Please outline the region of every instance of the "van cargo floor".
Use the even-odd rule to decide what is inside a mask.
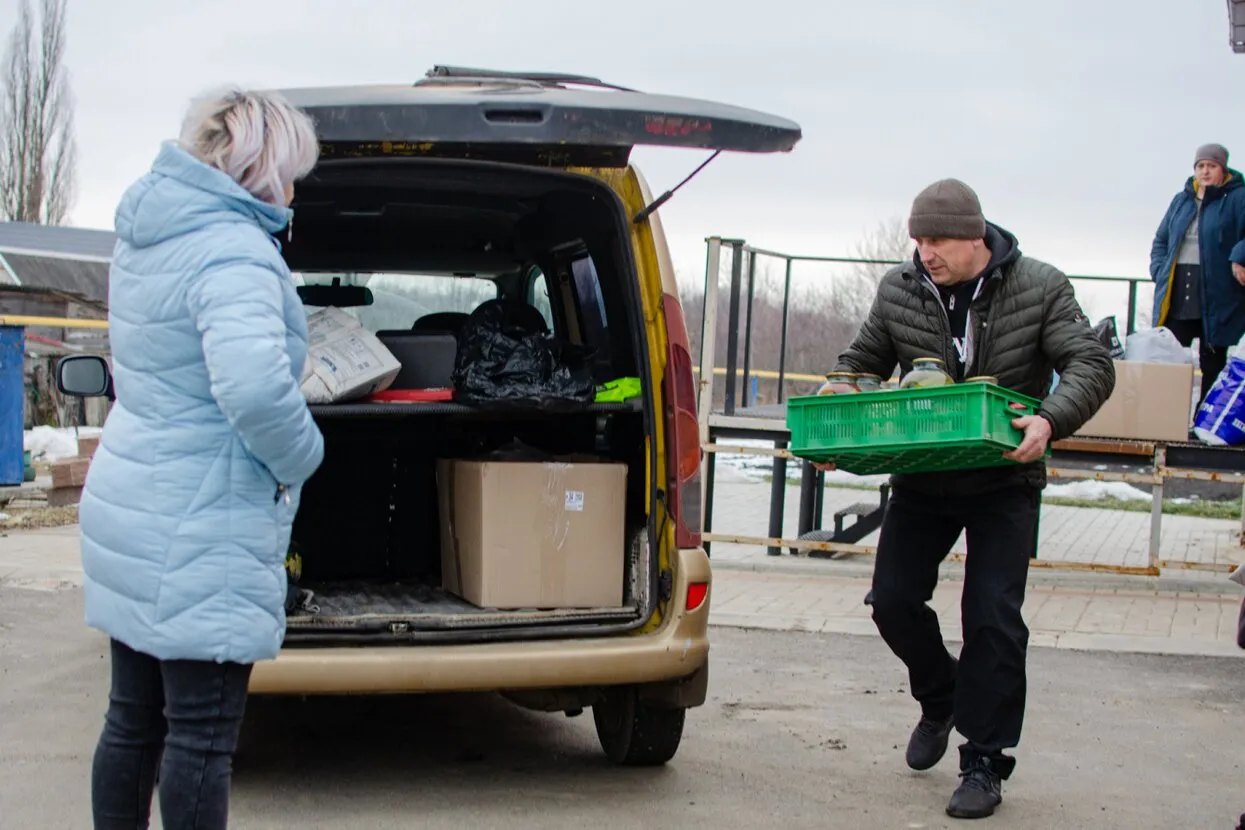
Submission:
[[[300,609],[288,615],[288,625],[292,628],[368,627],[396,622],[431,623],[444,628],[471,627],[500,622],[535,622],[553,620],[566,622],[594,620],[613,621],[631,618],[637,613],[634,607],[499,610],[478,607],[438,587],[409,582],[351,581],[303,585],[314,594],[308,609]]]

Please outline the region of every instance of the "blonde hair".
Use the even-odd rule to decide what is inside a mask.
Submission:
[[[256,198],[275,205],[285,205],[285,188],[307,175],[318,161],[319,149],[312,120],[277,93],[228,89],[194,100],[183,122],[179,143],[181,147],[201,161],[226,173]]]

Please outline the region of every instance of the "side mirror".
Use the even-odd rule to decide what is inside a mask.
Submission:
[[[77,397],[98,397],[105,396],[112,400],[113,395],[111,374],[107,363],[103,358],[93,355],[76,355],[62,359],[57,366],[57,387],[62,394]]]

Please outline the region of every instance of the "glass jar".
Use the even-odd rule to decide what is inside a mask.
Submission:
[[[939,358],[926,357],[913,360],[913,368],[900,382],[900,389],[946,386],[954,384],[954,380],[946,371],[944,362]]]
[[[856,379],[856,384],[859,391],[863,392],[880,391],[882,382],[880,376],[872,374],[859,374]]]
[[[968,378],[963,382],[968,383],[984,383],[992,385],[998,385],[998,380],[995,376],[980,375]]]
[[[826,375],[826,381],[817,392],[818,395],[847,394],[852,394],[860,391],[856,383],[856,376],[849,372],[831,372]]]

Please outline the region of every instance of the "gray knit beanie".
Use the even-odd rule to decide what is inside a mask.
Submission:
[[[1219,144],[1215,143],[1211,143],[1200,146],[1195,154],[1194,167],[1199,162],[1205,160],[1214,162],[1226,169],[1228,162],[1228,152],[1226,148]]]
[[[943,179],[929,186],[919,193],[913,203],[909,219],[909,233],[912,238],[928,237],[958,239],[983,239],[986,232],[986,224],[978,197],[968,185],[958,179]]]

